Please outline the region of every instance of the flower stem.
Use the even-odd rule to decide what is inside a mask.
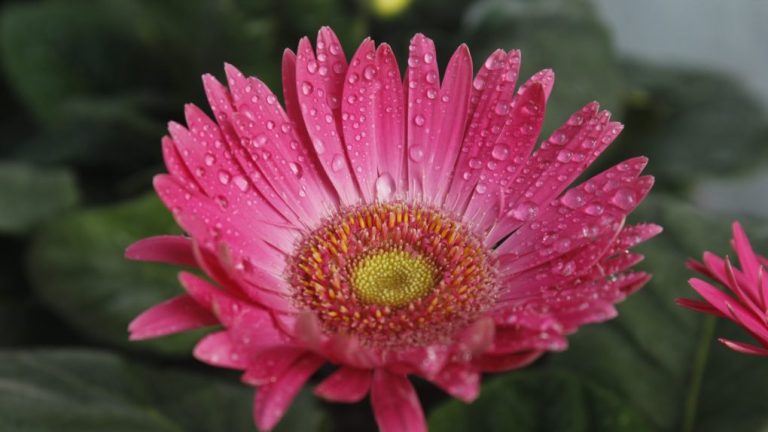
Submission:
[[[693,362],[690,379],[690,385],[685,403],[681,432],[693,432],[697,413],[698,402],[704,375],[716,324],[716,317],[709,316],[704,319],[698,343],[698,345]]]

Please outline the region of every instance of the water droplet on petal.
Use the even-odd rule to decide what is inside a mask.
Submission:
[[[409,149],[409,154],[410,158],[415,162],[418,162],[422,160],[424,156],[424,152],[422,147],[420,146],[414,146]]]
[[[498,144],[493,147],[491,154],[493,158],[501,161],[506,160],[509,156],[509,149],[506,145],[502,144]]]
[[[479,194],[484,194],[487,190],[487,186],[483,183],[478,183],[475,188],[475,191]]]
[[[372,80],[376,75],[377,71],[375,67],[371,65],[370,65],[365,68],[363,73],[365,78],[368,80]]]
[[[302,177],[303,171],[302,166],[294,162],[289,163],[289,165],[291,171],[297,178],[301,178]]]
[[[338,154],[333,157],[332,161],[331,166],[333,172],[337,172],[341,171],[344,166],[345,163],[343,155]]]
[[[585,205],[586,203],[584,195],[582,191],[578,189],[571,189],[562,196],[561,201],[566,207],[572,208],[579,208]]]
[[[476,158],[472,158],[469,162],[469,166],[474,169],[478,169],[482,167],[482,161]]]
[[[611,199],[611,203],[624,210],[628,210],[632,208],[636,205],[637,199],[635,192],[630,189],[626,188],[619,188],[615,193]]]
[[[228,184],[231,178],[231,174],[224,170],[220,170],[219,173],[218,178],[220,182],[224,185]]]
[[[538,211],[538,206],[534,203],[530,201],[524,201],[519,204],[512,209],[508,214],[514,218],[520,221],[527,221],[533,219],[537,215]]]
[[[307,81],[304,81],[301,86],[302,92],[304,95],[308,95],[313,91],[313,87],[312,84]]]
[[[395,189],[395,184],[394,180],[390,174],[384,173],[377,178],[375,185],[376,197],[377,201],[383,202],[389,199],[392,195]]]
[[[425,122],[425,118],[421,115],[419,114],[415,116],[414,116],[413,120],[415,125],[419,126],[423,126]]]

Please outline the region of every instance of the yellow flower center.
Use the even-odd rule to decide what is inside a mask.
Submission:
[[[363,303],[384,306],[400,306],[427,295],[431,292],[435,285],[438,272],[437,268],[424,257],[401,250],[383,250],[371,254],[363,258],[352,270],[352,290]]]

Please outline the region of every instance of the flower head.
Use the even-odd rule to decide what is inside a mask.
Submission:
[[[143,339],[210,325],[221,326],[197,345],[194,355],[205,363],[244,371],[243,380],[257,387],[254,419],[261,430],[275,426],[300,388],[325,363],[337,368],[315,388],[316,395],[338,402],[358,402],[370,392],[375,416],[382,431],[423,430],[426,422],[408,375],[419,376],[467,402],[478,396],[480,373],[511,370],[528,364],[545,352],[565,349],[567,335],[582,325],[615,317],[614,304],[643,285],[650,276],[628,270],[642,257],[627,250],[661,231],[655,224],[624,226],[624,220],[650,190],[653,178],[640,176],[645,158],[630,159],[566,191],[568,187],[618,135],[622,126],[589,102],[535,149],[555,75],[549,69],[537,73],[515,91],[520,64],[520,52],[496,50],[475,75],[467,46],[458,47],[440,78],[433,41],[419,34],[412,39],[404,81],[390,46],[365,39],[349,63],[331,29],[322,28],[314,48],[306,37],[299,42],[297,55],[287,49],[283,58],[284,107],[265,84],[226,65],[227,88],[210,75],[202,77],[214,119],[193,105],[186,106],[186,127],[172,122],[162,147],[168,173],[155,177],[155,188],[188,236],[163,236],[141,240],[126,251],[129,258],[186,265],[202,270],[207,278],[184,272],[179,277],[187,293],[149,309],[130,325],[132,339]]]
[[[704,252],[703,263],[692,260],[688,263],[688,267],[728,288],[732,295],[723,292],[704,280],[692,277],[688,283],[705,300],[677,299],[679,305],[696,311],[728,319],[745,329],[759,344],[759,346],[720,338],[719,341],[731,349],[743,353],[757,355],[768,355],[768,277],[765,277],[765,268],[768,264],[768,259],[755,253],[741,225],[737,221],[733,225],[733,238],[731,243],[741,265],[741,269],[735,268],[728,257],[724,259],[710,252]]]

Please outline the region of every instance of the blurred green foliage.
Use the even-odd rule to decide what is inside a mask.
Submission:
[[[768,120],[750,94],[732,79],[708,71],[679,69],[620,58],[592,4],[586,0],[413,0],[396,13],[383,15],[375,0],[41,0],[0,2],[0,268],[0,429],[20,432],[129,430],[182,431],[252,430],[249,391],[228,374],[206,368],[207,375],[200,375],[189,351],[199,333],[140,344],[127,343],[125,327],[141,309],[180,292],[173,269],[124,261],[123,248],[140,237],[177,231],[171,218],[150,191],[152,174],[162,171],[159,142],[168,120],[181,120],[183,103],[206,104],[199,77],[209,71],[222,78],[222,62],[232,63],[249,75],[257,75],[279,93],[282,49],[295,48],[300,37],[314,34],[322,24],[334,27],[349,56],[366,34],[393,46],[403,65],[409,37],[419,31],[435,39],[442,66],[458,44],[466,42],[472,50],[476,68],[494,48],[522,48],[524,77],[544,68],[554,68],[558,80],[548,106],[546,129],[551,130],[582,105],[595,99],[627,124],[624,134],[597,163],[604,167],[630,155],[644,154],[652,159],[648,171],[657,176],[657,198],[645,204],[637,218],[664,224],[666,234],[643,247],[654,282],[620,307],[620,317],[609,324],[585,328],[572,337],[569,351],[547,357],[527,370],[488,379],[479,401],[469,407],[432,391],[424,399],[434,430],[707,431],[753,431],[768,424],[768,405],[761,393],[768,385],[768,362],[733,354],[712,341],[716,335],[729,335],[734,329],[677,308],[671,300],[689,294],[684,258],[727,246],[728,220],[708,215],[686,203],[689,189],[704,177],[730,176],[767,162]],[[360,404],[356,412],[325,409],[304,392],[281,426],[281,430],[360,430],[371,423],[368,407]],[[768,240],[768,224],[757,220],[747,228]]]

